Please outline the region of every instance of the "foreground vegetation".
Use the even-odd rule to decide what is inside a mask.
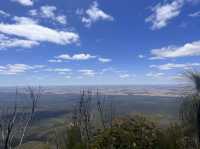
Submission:
[[[3,122],[0,123],[2,136],[1,141],[1,149],[8,149],[14,148],[23,149],[199,149],[200,147],[200,74],[197,72],[190,72],[185,74],[192,82],[194,86],[193,92],[190,94],[181,98],[182,102],[180,109],[180,121],[165,125],[161,124],[158,120],[152,117],[142,115],[126,116],[121,117],[116,115],[116,109],[113,102],[107,102],[106,98],[97,91],[95,95],[89,91],[83,91],[81,95],[80,100],[74,108],[70,123],[66,123],[62,128],[55,128],[51,137],[51,139],[40,142],[26,142],[26,134],[31,125],[35,111],[37,102],[41,94],[29,88],[29,96],[32,102],[32,106],[28,108],[18,108],[16,105],[10,116],[4,117]],[[25,125],[19,125],[19,121],[23,120]],[[20,114],[23,110],[25,114],[26,118]]]

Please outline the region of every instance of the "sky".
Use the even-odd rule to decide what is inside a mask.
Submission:
[[[115,84],[119,85],[128,84],[174,84],[181,83],[185,81],[183,73],[189,70],[199,70],[200,66],[200,0],[138,0],[136,1],[130,0],[48,0],[0,0],[0,86],[39,85],[110,85]]]

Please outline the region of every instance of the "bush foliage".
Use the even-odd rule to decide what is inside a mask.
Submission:
[[[89,147],[88,148],[81,138],[80,131],[72,125],[68,130],[68,134],[67,147],[64,149],[187,149],[186,139],[183,127],[178,124],[173,124],[169,125],[166,129],[165,127],[160,127],[159,123],[156,122],[146,117],[142,116],[135,116],[131,118],[122,118],[118,119],[113,122],[113,126],[110,128],[103,129],[93,134],[92,138],[89,143]]]

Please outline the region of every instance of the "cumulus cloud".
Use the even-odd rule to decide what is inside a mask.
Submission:
[[[81,54],[75,54],[71,56],[68,54],[64,54],[57,56],[56,55],[56,59],[69,60],[78,60],[76,61],[83,60],[87,60],[92,59],[97,57],[89,54],[79,53]]]
[[[31,24],[37,24],[38,22],[37,21],[32,19],[32,18],[25,17],[21,17],[15,16],[14,18],[13,16],[13,20],[17,23],[15,24],[28,24],[26,25]]]
[[[3,49],[14,48],[33,48],[31,47],[39,45],[39,42],[36,41],[26,40],[15,38],[11,38],[2,34],[0,34],[0,49],[1,49],[5,50]]]
[[[112,59],[99,57],[89,54],[85,53],[81,53],[72,55],[67,54],[63,54],[56,56],[55,55],[55,59],[51,59],[47,61],[53,63],[60,63],[60,62],[72,60],[73,62],[73,60],[76,61],[82,61],[92,59],[98,58],[97,60],[102,63],[107,63],[112,61]]]
[[[130,77],[130,74],[122,74],[119,76],[121,79],[125,79]]]
[[[33,0],[12,0],[10,1],[17,2],[22,5],[25,6],[33,6],[34,4]]]
[[[30,10],[29,11],[29,15],[33,16],[37,16],[38,14],[38,10],[34,9]]]
[[[49,68],[44,71],[53,72],[54,72],[60,75],[67,75],[71,74],[72,70],[68,68]]]
[[[83,69],[78,71],[84,76],[90,77],[94,77],[96,74],[96,72],[94,70],[90,69]]]
[[[200,63],[191,63],[181,64],[167,63],[168,64],[158,65],[153,65],[149,66],[152,68],[156,68],[162,70],[168,70],[180,68],[187,69],[189,69],[196,66],[200,66]]]
[[[200,54],[200,41],[195,41],[193,42],[184,44],[183,46],[178,46],[180,47],[175,46],[171,46],[165,47],[159,49],[155,49],[151,50],[151,54],[154,56],[150,59],[156,59],[173,58],[179,57],[192,56],[199,56]]]
[[[67,20],[65,15],[61,15],[56,17],[56,21],[60,23],[61,24],[67,24]]]
[[[86,25],[84,26],[89,27],[94,23],[101,20],[112,21],[115,19],[110,15],[106,13],[98,7],[100,6],[98,4],[95,0],[90,7],[88,7],[90,8],[86,10],[85,14],[87,15],[82,17],[82,22]],[[80,15],[81,13],[81,11],[78,11]]]
[[[158,29],[160,29],[168,25],[169,21],[174,18],[178,16],[179,16],[179,15],[181,11],[182,5],[183,7],[184,0],[175,0],[170,3],[166,3],[162,5],[161,3],[157,4],[156,6],[152,8],[152,15],[151,15],[144,20],[147,22],[148,22],[152,23],[152,27],[151,27],[153,30]]]
[[[56,68],[54,69],[47,69],[47,71],[61,72],[71,72],[73,70],[66,68]]]
[[[191,17],[200,17],[200,11],[195,12],[188,15]]]
[[[116,70],[114,68],[110,67],[106,68],[103,68],[100,73],[102,75],[108,72],[113,73],[114,71],[114,74]]]
[[[46,68],[48,69],[44,69],[46,70],[44,71],[53,72],[60,75],[67,77],[71,77],[70,75],[72,74],[72,70],[68,68]],[[69,79],[70,78],[68,78],[68,79]]]
[[[149,72],[151,73],[147,73],[146,76],[148,77],[155,78],[159,78],[163,76],[165,74],[163,73],[158,72],[160,73],[153,72]]]
[[[8,64],[4,66],[0,66],[0,75],[15,75],[20,73],[24,73],[30,70],[40,69],[46,67],[43,65],[33,65],[33,66],[25,64]]]
[[[53,63],[61,63],[63,61],[60,59],[51,59],[49,60],[48,61],[48,62]]]
[[[138,58],[142,59],[142,58],[146,57],[145,56],[141,54],[137,56],[139,57]]]
[[[23,17],[14,17],[14,19],[15,23],[13,24],[4,23],[0,23],[0,33],[3,33],[8,35],[12,35],[29,40],[39,42],[49,42],[62,45],[65,45],[79,42],[79,36],[77,33],[65,31],[61,31],[57,30],[47,27],[40,25],[35,21],[29,18]]]
[[[183,74],[176,74],[178,75],[172,76],[169,78],[172,80],[181,81],[183,83],[187,83],[185,82],[186,80],[186,76]]]
[[[51,18],[55,17],[55,15],[54,10],[55,12],[57,8],[55,6],[51,6],[45,5],[47,6],[43,6],[39,9],[41,9],[41,14],[44,16],[42,17]]]
[[[11,16],[10,15],[10,14],[2,10],[0,10],[0,16],[7,17]]]
[[[111,59],[107,58],[100,58],[102,57],[98,58],[98,62],[99,61],[102,63],[107,63],[113,61]]]
[[[46,18],[50,19],[61,24],[65,24],[63,25],[67,24],[67,20],[65,15],[59,15],[56,13],[57,9],[55,6],[54,6],[44,5],[46,6],[41,6],[40,9],[33,9],[29,11],[29,13],[31,16],[35,16],[39,17]]]

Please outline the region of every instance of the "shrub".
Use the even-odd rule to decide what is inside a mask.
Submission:
[[[160,148],[165,149],[188,149],[186,145],[187,137],[185,135],[184,130],[182,126],[176,123],[173,124],[172,124],[167,128],[163,128],[160,134],[160,136],[158,140]]]
[[[144,117],[140,116],[136,116],[133,118],[120,120],[114,124],[113,128],[110,128],[103,131],[103,132],[96,136],[92,148],[97,149],[155,149],[158,147],[159,143],[160,130],[154,122]]]

